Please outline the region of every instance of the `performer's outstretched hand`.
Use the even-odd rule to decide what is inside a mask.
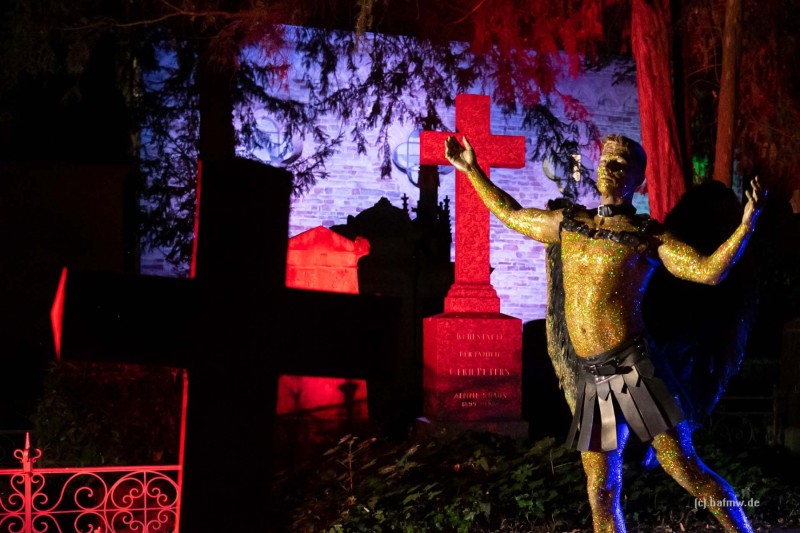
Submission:
[[[449,136],[445,143],[445,157],[457,170],[466,173],[473,169],[477,164],[476,158],[474,150],[468,141],[465,135],[464,139],[464,147],[461,146],[455,136]]]
[[[747,225],[751,228],[753,228],[763,208],[763,202],[767,191],[763,190],[757,176],[751,181],[751,186],[752,192],[746,190],[745,193],[748,200],[745,206],[742,221],[742,223]]]

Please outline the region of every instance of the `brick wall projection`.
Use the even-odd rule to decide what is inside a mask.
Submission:
[[[389,179],[381,179],[376,149],[359,156],[354,144],[345,142],[340,152],[327,163],[329,178],[320,181],[301,197],[292,200],[290,223],[290,237],[320,225],[328,227],[345,223],[348,215],[355,215],[373,205],[383,196],[394,205],[400,208],[404,194],[409,197],[409,208],[415,208],[420,193],[403,171],[395,166]],[[501,299],[501,312],[527,321],[544,318],[546,285],[543,246],[504,227],[495,217],[491,219],[491,280]],[[617,133],[639,140],[640,133],[636,87],[631,84],[613,84],[613,68],[587,73],[560,86],[561,91],[575,96],[586,105],[602,134]],[[559,196],[558,187],[544,175],[541,162],[530,161],[532,140],[521,126],[521,116],[503,116],[499,109],[492,107],[492,132],[496,134],[527,136],[528,161],[525,168],[517,170],[494,169],[492,173],[493,180],[526,207],[543,207],[548,200]],[[164,263],[162,254],[154,252],[142,257],[142,273],[152,275],[171,275],[169,266]],[[397,124],[390,129],[390,141],[393,149],[401,146],[413,131],[412,126]],[[447,196],[454,202],[454,172],[450,172],[441,176],[439,202]],[[348,129],[335,116],[325,117],[321,126],[331,134]],[[282,91],[287,96],[302,98],[299,79],[291,79]],[[581,154],[582,160],[592,171],[600,154],[595,151]],[[454,128],[454,109],[438,109],[449,129]],[[637,194],[634,201],[640,212],[647,212],[647,198]],[[589,196],[580,200],[587,206],[596,206],[597,198]],[[311,151],[310,141],[305,141],[303,153]],[[375,135],[367,134],[368,141],[374,143]],[[456,212],[451,202],[451,213]],[[473,93],[482,94],[477,88]]]

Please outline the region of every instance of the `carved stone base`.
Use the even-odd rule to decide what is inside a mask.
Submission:
[[[424,418],[439,424],[467,429],[518,433],[524,425],[527,434],[527,424],[521,417],[521,370],[522,327],[521,320],[501,313],[444,313],[424,319]]]

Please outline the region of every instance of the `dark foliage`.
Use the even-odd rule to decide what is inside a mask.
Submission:
[[[418,129],[440,129],[449,127],[441,122],[440,110],[453,107],[455,95],[478,85],[491,87],[493,80],[485,74],[489,60],[469,53],[467,45],[412,38],[400,35],[367,34],[311,28],[293,28],[288,31],[279,57],[291,58],[291,62],[263,61],[263,55],[252,48],[239,55],[235,117],[239,127],[239,146],[246,157],[274,142],[259,129],[255,110],[265,109],[275,121],[284,125],[283,139],[309,139],[314,149],[311,155],[285,165],[295,175],[295,192],[300,195],[317,181],[327,177],[325,165],[345,139],[355,144],[358,152],[379,159],[382,178],[391,174],[391,148],[389,144],[389,126],[407,123]],[[191,68],[164,67],[152,73],[157,84],[148,81],[143,102],[145,134],[152,132],[152,137],[143,139],[143,168],[148,180],[144,193],[145,216],[142,227],[148,245],[168,250],[168,260],[184,270],[191,252],[197,149],[197,96],[193,91]],[[547,158],[571,169],[573,153],[598,139],[599,133],[581,103],[562,94],[559,98],[563,113],[547,94],[537,103],[522,106],[523,124],[535,141],[532,160]],[[282,86],[287,76],[300,81],[305,93],[291,100]],[[321,116],[336,116],[341,128],[334,134],[318,125]],[[184,47],[174,50],[179,65],[196,63],[196,56]],[[519,112],[517,99],[504,100],[503,109],[507,114]],[[588,169],[581,167],[581,174],[588,179]]]
[[[80,362],[59,362],[51,366],[45,379],[44,390],[33,415],[34,431],[33,446],[42,449],[41,466],[77,466],[178,464],[179,453],[183,383],[181,371],[173,369],[127,365]]]
[[[359,531],[548,532],[558,531],[591,532],[591,520],[579,452],[569,451],[549,438],[534,443],[488,433],[444,434],[402,442],[346,436],[301,467],[283,471],[274,488],[273,499],[277,530],[354,532]],[[786,450],[749,442],[722,427],[697,432],[696,449],[706,462],[734,486],[738,497],[747,502],[758,500],[758,506],[750,505],[746,511],[755,526],[791,526],[799,523],[800,491],[786,466],[798,463]],[[695,500],[660,469],[645,470],[640,463],[641,449],[630,449],[623,467],[623,509],[631,531],[707,531],[716,524],[710,512],[695,505]]]

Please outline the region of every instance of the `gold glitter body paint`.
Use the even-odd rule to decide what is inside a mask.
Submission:
[[[645,287],[656,266],[655,262],[646,255],[647,250],[637,250],[625,245],[606,239],[594,239],[575,233],[565,231],[561,234],[565,304],[565,319],[576,353],[583,357],[596,355],[614,348],[644,331],[641,307]],[[576,216],[576,221],[609,230],[635,232],[636,228],[626,217],[600,218],[596,221],[584,212]]]
[[[664,470],[682,487],[700,502],[734,502],[738,501],[734,491],[727,482],[705,466],[695,453],[691,438],[691,430],[683,423],[678,426],[654,437],[652,444],[659,462]],[[752,529],[741,506],[735,505],[726,506],[708,505],[707,507],[727,533],[751,533]]]
[[[682,279],[708,284],[720,282],[743,252],[752,228],[744,222],[711,256],[705,256],[668,233],[653,236],[651,245],[636,248],[606,239],[599,239],[568,231],[559,231],[564,213],[521,207],[513,198],[490,182],[476,166],[466,174],[484,203],[507,227],[541,242],[550,243],[561,241],[566,321],[571,340],[579,357],[588,357],[605,352],[644,332],[641,304],[648,281],[660,261],[674,275]],[[620,506],[622,452],[630,431],[623,422],[618,429],[618,446],[616,450],[605,452],[582,452],[582,461],[587,477],[587,488],[592,511],[593,526],[596,533],[624,533],[626,529]],[[660,462],[667,473],[697,499],[734,500],[735,496],[729,485],[706,467],[695,454],[691,441],[691,432],[684,422],[677,427],[656,436],[652,443]],[[575,220],[590,227],[618,232],[636,232],[636,221],[629,216],[599,217],[584,211],[575,214]],[[728,533],[752,532],[742,507],[715,508],[712,513]]]
[[[593,528],[595,533],[624,533],[626,530],[624,518],[621,511],[620,500],[622,485],[622,475],[623,451],[629,435],[629,430],[625,424],[621,424],[618,428],[618,448],[612,451],[604,452],[582,452],[581,456],[583,467],[587,477],[587,489],[592,515]]]
[[[562,212],[521,207],[512,197],[493,184],[477,169],[466,174],[484,203],[507,227],[541,242],[552,243],[561,240],[564,280],[566,322],[577,354],[585,358],[610,350],[644,331],[641,309],[642,298],[650,277],[660,261],[674,275],[682,279],[708,284],[715,284],[721,281],[742,253],[751,232],[751,228],[743,223],[711,256],[705,256],[668,233],[654,236],[653,249],[637,249],[605,239],[597,239],[566,231],[562,234],[559,229],[563,216]],[[576,221],[586,223],[589,227],[620,232],[636,232],[638,226],[632,218],[622,215],[611,217],[590,216],[589,212],[584,211],[575,215]]]
[[[657,257],[652,250],[634,248],[605,239],[595,239],[576,233],[563,231],[561,239],[566,322],[576,353],[583,357],[595,355],[613,349],[644,330],[641,308],[642,300],[647,283],[660,259],[674,275],[684,279],[712,284],[719,283],[743,250],[750,232],[743,224],[713,255],[706,257],[667,234],[656,239]],[[664,470],[695,498],[702,501],[734,501],[736,497],[729,485],[701,462],[694,451],[686,424],[682,423],[677,427],[656,436],[652,442],[657,457]],[[622,453],[629,431],[624,423],[618,429],[618,449],[607,452],[582,452],[582,461],[587,477],[587,490],[592,511],[593,528],[596,533],[622,533],[626,531],[620,504]],[[741,507],[714,507],[711,511],[727,533],[752,532]],[[635,231],[635,226],[628,217],[594,218],[584,213],[575,217],[577,221],[615,231]]]
[[[703,256],[696,250],[668,234],[662,236],[662,243],[658,250],[659,257],[669,272],[679,278],[706,284],[714,285],[723,280],[727,273],[743,252],[752,230],[752,226],[742,223],[726,241],[710,256]]]

